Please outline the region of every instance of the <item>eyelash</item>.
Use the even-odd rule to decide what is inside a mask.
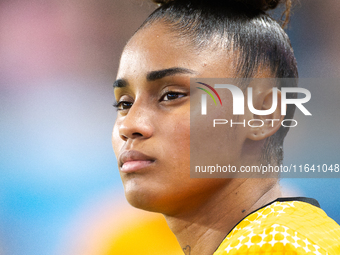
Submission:
[[[179,92],[173,91],[168,91],[164,93],[159,101],[161,102],[162,101],[170,101],[180,98],[187,96],[187,95],[188,94]],[[171,94],[174,94],[178,96],[181,95],[183,96],[172,99],[164,100],[165,97]]]
[[[124,109],[124,108],[121,109],[120,107],[124,106],[122,105],[126,103],[128,104],[132,104],[129,106],[131,107],[133,103],[132,103],[128,101],[120,101],[113,104],[114,109],[115,107],[117,111],[126,110],[127,108]]]
[[[159,102],[166,101],[171,101],[187,96],[187,95],[188,94],[179,92],[173,91],[166,91],[161,97],[159,101]],[[133,103],[128,101],[119,101],[115,103],[114,102],[113,107],[115,107],[117,111],[125,110],[130,109]],[[172,99],[164,100],[165,97],[171,95],[169,94],[176,95],[177,97]],[[128,108],[120,108],[125,106],[124,105],[124,104],[129,104]]]

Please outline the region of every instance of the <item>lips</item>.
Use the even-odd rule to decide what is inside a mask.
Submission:
[[[142,153],[138,151],[132,150],[128,150],[130,151],[125,151],[119,155],[119,164],[122,172],[129,173],[134,172],[138,170],[148,166],[154,163],[155,159]]]

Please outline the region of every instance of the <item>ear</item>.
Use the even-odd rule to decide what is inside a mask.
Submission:
[[[266,110],[271,113],[264,115],[255,114],[250,111],[248,115],[252,117],[248,121],[248,128],[247,138],[256,141],[262,140],[272,135],[278,131],[281,126],[281,122],[283,121],[284,117],[281,113],[281,91],[275,87],[269,86],[263,86],[260,85],[248,88],[248,97],[252,96],[252,100],[253,106],[255,110],[260,110],[263,112]],[[273,98],[275,98],[277,94],[276,107],[273,103]],[[248,104],[250,109],[251,106],[248,98]],[[271,109],[276,109],[273,111],[269,111]],[[252,91],[252,93],[249,92]]]

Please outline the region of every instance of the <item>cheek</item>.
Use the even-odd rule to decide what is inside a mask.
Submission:
[[[117,123],[117,121],[116,121],[113,128],[112,133],[112,138],[111,136],[112,142],[112,144],[114,152],[117,158],[120,149],[122,145],[123,141],[120,137],[119,135],[119,131]]]
[[[190,164],[190,116],[188,111],[183,114],[177,114],[168,118],[172,121],[167,121],[167,123],[164,123],[163,131],[162,131],[167,138],[165,144],[164,143],[161,145],[167,148],[167,154],[171,164],[176,168],[176,170],[185,168],[189,170]]]
[[[193,101],[194,105],[200,106],[191,109],[191,162],[192,166],[210,166],[218,164],[221,165],[227,165],[236,161],[241,150],[241,143],[242,139],[239,132],[240,129],[235,124],[232,128],[230,125],[231,119],[233,119],[232,108],[232,98],[227,95],[223,95],[222,99],[223,103],[223,106],[216,106],[213,102],[209,101],[207,109],[208,115],[201,115],[200,98],[197,99],[199,103]],[[214,120],[221,120],[221,122],[227,121],[227,124],[219,124],[214,126]],[[235,118],[233,122],[238,122]]]
[[[176,136],[176,141],[181,148],[189,148],[190,146],[190,119],[189,114],[185,114],[184,116],[182,115],[177,118],[179,120],[173,125],[173,129],[174,139]]]

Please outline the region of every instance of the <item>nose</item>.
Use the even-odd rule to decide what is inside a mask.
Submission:
[[[152,121],[152,118],[154,115],[148,107],[144,105],[139,105],[135,102],[129,110],[129,111],[118,124],[119,135],[122,140],[126,141],[129,139],[145,139],[149,138],[153,135],[154,129]]]

